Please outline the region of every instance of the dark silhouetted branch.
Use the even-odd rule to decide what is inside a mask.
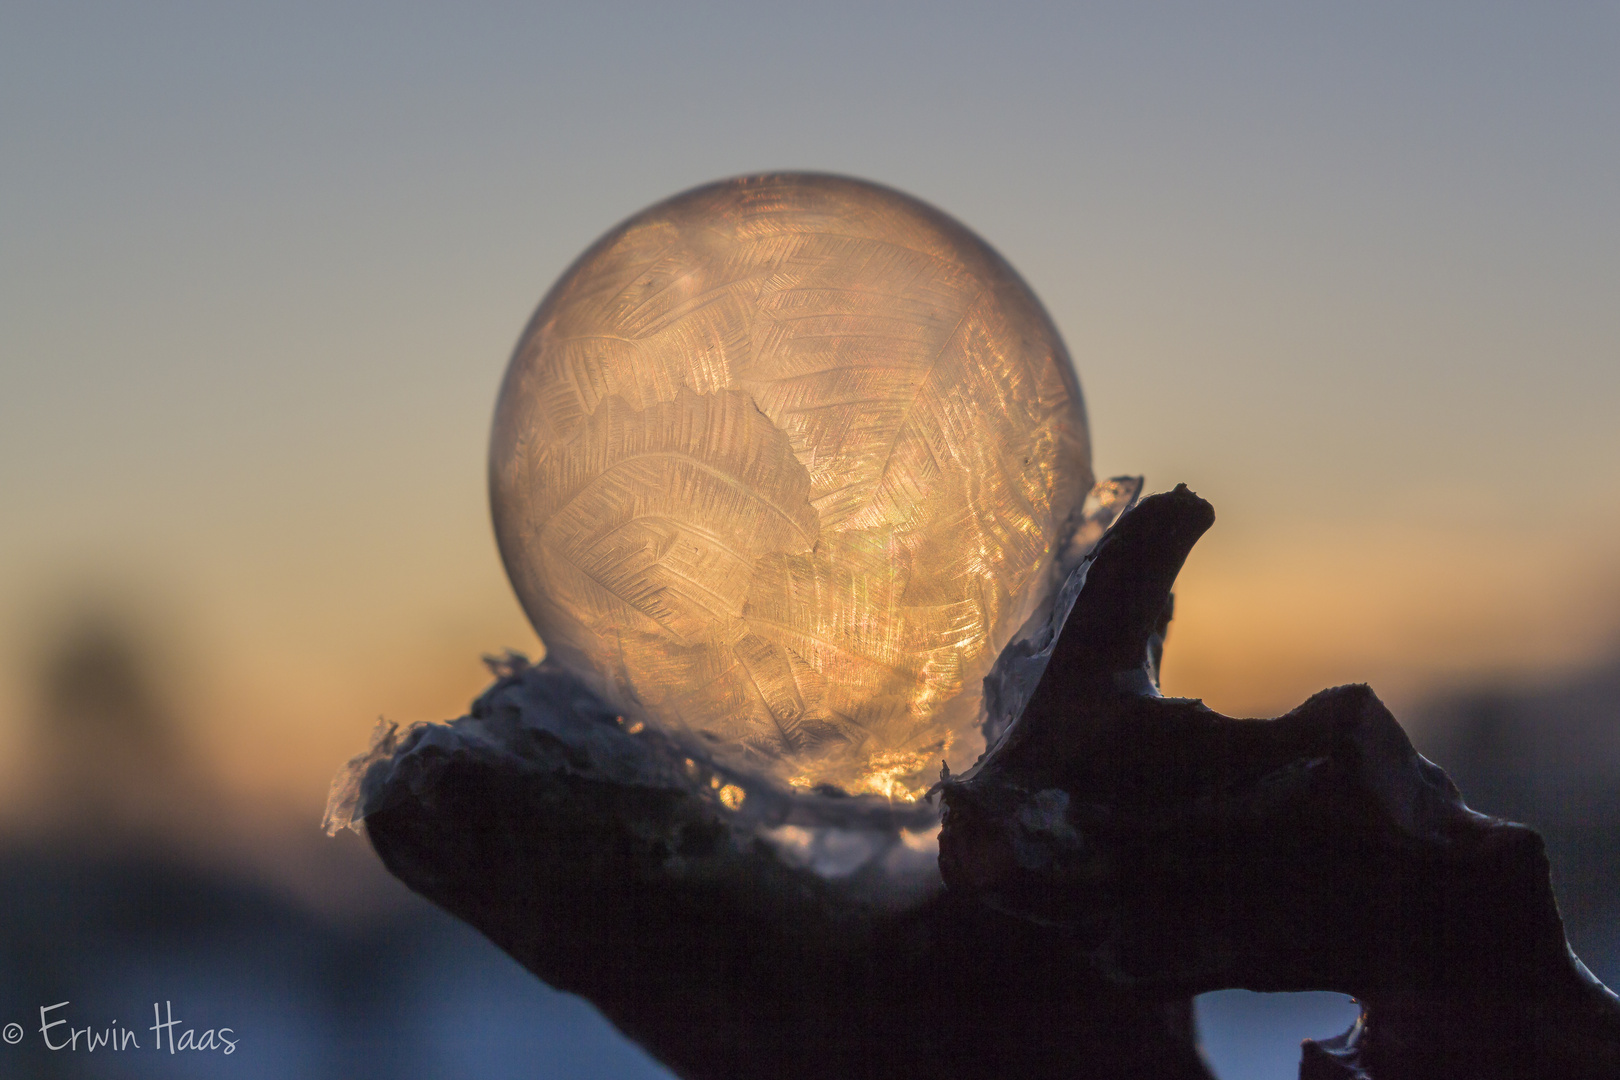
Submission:
[[[1065,588],[1052,631],[1012,646],[987,685],[994,745],[969,773],[941,780],[944,823],[937,862],[927,844],[934,807],[785,792],[718,767],[648,729],[636,733],[564,671],[510,657],[467,718],[383,736],[353,767],[335,821],[362,818],[374,847],[396,877],[481,930],[548,984],[589,997],[622,1030],[685,1078],[1122,1078],[1208,1080],[1192,1034],[1191,995],[1218,988],[1343,990],[1365,1003],[1361,1023],[1344,1037],[1306,1045],[1302,1076],[1386,1079],[1620,1076],[1620,1004],[1568,952],[1536,833],[1468,810],[1443,772],[1416,754],[1398,724],[1367,687],[1329,689],[1275,721],[1235,720],[1157,692],[1157,673],[1174,580],[1190,548],[1214,520],[1208,504],[1181,488],[1145,500],[1115,525]]]
[[[1222,988],[1343,991],[1363,1002],[1363,1017],[1351,1034],[1306,1048],[1305,1075],[1375,1078],[1620,1077],[1620,1004],[1570,953],[1553,897],[1543,845],[1534,830],[1471,812],[1443,771],[1417,754],[1396,720],[1365,685],[1328,689],[1275,721],[1231,720],[1194,701],[1159,697],[1155,676],[1156,613],[1168,608],[1171,584],[1191,545],[1214,519],[1208,504],[1180,488],[1145,500],[1102,539],[1050,663],[1021,716],[969,774],[943,783],[942,871],[949,886],[994,908],[1078,936],[1094,965],[1118,985],[1194,994]]]

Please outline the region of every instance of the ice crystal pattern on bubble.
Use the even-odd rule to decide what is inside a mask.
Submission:
[[[951,218],[892,190],[831,176],[777,175],[714,183],[650,208],[612,231],[579,259],[545,298],[518,344],[501,391],[491,447],[491,492],[498,541],[513,585],[549,652],[626,709],[731,761],[800,785],[825,783],[909,798],[928,785],[942,757],[958,769],[976,757],[981,679],[1048,584],[1054,554],[1092,481],[1083,404],[1064,348],[1035,297],[999,256]]]

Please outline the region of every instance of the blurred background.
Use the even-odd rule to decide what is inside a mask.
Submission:
[[[0,1022],[22,1022],[28,1038],[0,1048],[4,1076],[651,1077],[665,1075],[579,1000],[556,994],[386,877],[359,837],[318,833],[327,782],[377,722],[453,718],[487,680],[480,654],[539,648],[507,587],[488,527],[483,465],[489,417],[509,349],[544,290],[594,237],[648,202],[738,172],[801,168],[856,174],[904,189],[955,215],[1001,250],[1043,297],[1072,350],[1087,397],[1098,473],[1146,473],[1151,491],[1187,481],[1221,516],[1181,576],[1165,688],[1237,715],[1273,715],[1336,682],[1370,681],[1474,805],[1542,828],[1576,951],[1610,984],[1620,983],[1620,136],[1620,4],[684,5],[37,3],[0,1]],[[1205,1049],[1224,1078],[1294,1076],[1299,1038],[1337,1033],[1354,1012],[1341,997],[1224,993],[1199,1000]],[[36,1010],[62,1000],[71,1027],[133,1027],[145,1055],[45,1051]],[[233,1028],[236,1052],[151,1053],[150,1007],[165,1000],[187,1029]]]

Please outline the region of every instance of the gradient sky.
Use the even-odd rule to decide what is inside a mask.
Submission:
[[[0,760],[21,767],[33,665],[72,612],[101,605],[129,613],[172,678],[178,704],[234,783],[307,810],[380,713],[402,722],[455,715],[484,681],[478,653],[534,646],[496,558],[485,505],[484,456],[493,398],[512,343],[544,290],[584,246],[624,216],[679,189],[734,173],[791,167],[850,173],[902,188],[950,212],[998,247],[1042,296],[1069,344],[1087,396],[1098,471],[1146,473],[1151,490],[1185,481],[1215,503],[1221,520],[1188,562],[1167,661],[1167,688],[1240,714],[1278,711],[1331,683],[1367,679],[1398,704],[1459,681],[1552,675],[1620,648],[1620,4],[1555,4],[679,5],[131,4],[6,3],[0,16]]]

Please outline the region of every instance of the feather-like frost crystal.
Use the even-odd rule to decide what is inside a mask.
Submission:
[[[1046,312],[1012,268],[980,239],[943,213],[888,188],[837,177],[783,174],[716,182],[651,207],[612,230],[581,257],[545,297],[517,346],[500,392],[489,457],[492,510],[501,553],[519,598],[549,653],[622,709],[728,762],[788,783],[914,798],[946,762],[959,771],[982,751],[982,681],[1001,650],[1047,596],[1093,480],[1084,408],[1070,360]]]

